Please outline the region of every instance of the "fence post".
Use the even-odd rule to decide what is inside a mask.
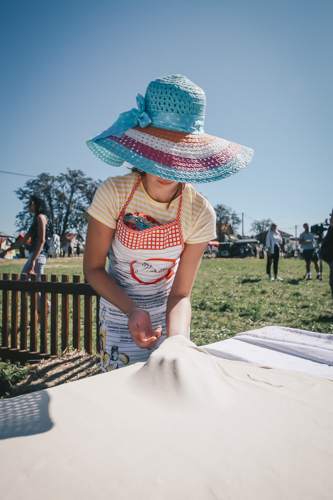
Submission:
[[[40,348],[41,353],[47,353],[47,298],[47,294],[44,292],[41,293],[40,310],[41,331]],[[41,276],[41,282],[47,282],[48,280],[48,275],[44,274],[42,275]]]
[[[18,291],[13,290],[12,293],[11,314],[11,347],[13,348],[17,348],[18,346]],[[12,275],[12,281],[18,281],[18,274],[14,273]]]
[[[69,295],[63,293],[62,296],[62,339],[61,350],[63,351],[69,347]],[[62,275],[62,283],[69,283],[69,275]]]
[[[27,328],[28,322],[27,318],[28,308],[28,293],[25,291],[21,291],[21,314],[20,329],[21,333],[20,338],[20,349],[27,350]],[[21,275],[21,282],[28,281],[28,275],[25,273]]]
[[[31,292],[30,299],[30,351],[36,352],[37,350],[37,292]],[[31,281],[33,282],[37,282],[38,278],[37,274],[31,274]]]
[[[0,345],[5,356],[11,360],[25,362],[29,359],[37,359],[57,355],[61,346],[63,352],[69,345],[69,309],[70,299],[69,295],[73,295],[73,341],[71,345],[75,349],[80,350],[81,320],[80,306],[82,293],[84,297],[84,347],[87,353],[92,354],[94,350],[93,341],[93,330],[96,324],[96,351],[99,352],[99,295],[96,296],[96,318],[93,319],[93,309],[92,304],[95,293],[88,284],[81,284],[80,275],[73,275],[73,285],[69,284],[69,275],[62,275],[62,284],[58,282],[58,275],[52,275],[49,283],[47,275],[42,275],[40,285],[36,274],[12,274],[11,279],[9,273],[2,273],[2,321],[2,332]],[[58,308],[58,294],[62,295],[62,331],[61,345],[58,346],[59,325]],[[47,329],[49,324],[47,311],[48,297],[52,299],[51,306],[51,330]],[[38,315],[38,297],[40,293],[40,310]],[[20,339],[18,334],[20,330]],[[28,323],[30,327],[29,333]]]
[[[80,350],[80,295],[76,294],[73,294],[73,345],[74,349]],[[73,275],[73,283],[80,283],[80,275]]]
[[[5,290],[3,290],[2,319],[2,344],[4,347],[8,347],[9,339],[9,291]],[[7,273],[3,273],[3,280],[5,281],[9,280],[9,274]]]
[[[98,353],[100,352],[100,348],[99,331],[99,314],[100,302],[100,298],[97,294],[96,299],[96,352]]]
[[[58,293],[51,293],[51,355],[57,355],[58,353]],[[51,282],[56,283],[58,282],[58,275],[51,275]]]
[[[92,354],[92,296],[85,295],[84,298],[84,347],[85,351],[89,354]],[[87,283],[86,279],[85,281],[84,279],[85,283]]]

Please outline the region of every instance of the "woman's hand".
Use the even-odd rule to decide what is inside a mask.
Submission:
[[[132,311],[128,322],[128,326],[132,339],[139,348],[144,349],[150,349],[156,346],[162,334],[162,327],[158,326],[154,333],[152,326],[151,321],[149,314],[143,310]]]
[[[35,266],[35,261],[36,260],[32,259],[27,270],[27,273],[30,274],[35,274],[34,268]]]

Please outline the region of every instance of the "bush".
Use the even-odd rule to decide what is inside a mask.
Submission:
[[[2,362],[0,362],[0,399],[8,397],[10,392],[11,388],[19,382],[25,379],[28,375],[29,369],[28,367],[20,366],[13,364]]]

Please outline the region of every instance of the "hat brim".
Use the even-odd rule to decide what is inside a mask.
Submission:
[[[87,141],[88,148],[100,159],[113,166],[121,166],[125,160],[135,167],[163,178],[180,182],[205,183],[214,181],[228,177],[238,172],[246,167],[253,157],[253,150],[235,143],[206,134],[191,134],[149,126],[144,129],[138,126],[126,131],[122,137],[107,136],[101,139]]]

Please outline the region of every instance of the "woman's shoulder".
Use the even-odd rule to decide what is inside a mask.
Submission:
[[[111,177],[107,178],[106,180],[102,182],[100,186],[103,186],[109,189],[120,191],[127,189],[132,187],[134,183],[138,180],[140,174],[136,173],[132,173],[131,171],[131,173],[119,176]]]
[[[202,194],[198,193],[194,187],[190,184],[186,184],[184,191],[182,210],[181,212],[183,225],[182,227],[184,240],[186,243],[193,244],[206,242],[216,237],[216,214],[214,209],[206,198]]]
[[[116,200],[121,201],[129,194],[135,182],[139,177],[139,175],[135,173],[130,173],[125,175],[120,176],[110,177],[103,181],[98,187],[96,191],[92,205],[94,204],[94,201],[98,200],[104,203],[109,203]]]
[[[117,219],[120,210],[128,197],[135,182],[139,177],[139,175],[135,173],[129,173],[129,174],[121,176],[110,177],[101,183],[97,189],[92,202],[87,212],[92,216],[103,222],[106,220],[111,224]],[[99,219],[100,214],[103,214],[103,220]],[[111,213],[111,220],[109,217]],[[112,225],[109,227],[116,227]]]
[[[40,228],[42,227],[46,227],[48,223],[48,220],[45,214],[38,214],[38,216],[36,218],[36,226]]]
[[[193,208],[193,210],[204,211],[209,211],[215,214],[215,210],[214,209],[207,199],[201,194],[190,184],[186,183],[185,185],[184,192],[183,197],[184,195],[184,201],[186,204],[186,201],[191,203]]]

